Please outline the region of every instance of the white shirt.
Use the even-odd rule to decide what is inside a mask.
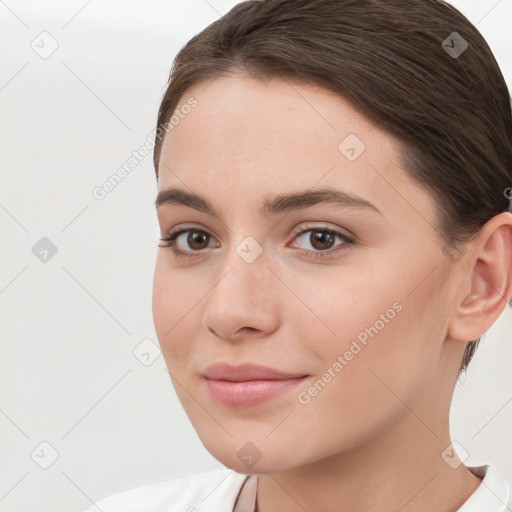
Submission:
[[[144,486],[117,493],[101,500],[89,508],[86,512],[152,512],[254,512],[257,486],[257,476],[240,474],[228,469],[224,469]],[[512,510],[512,486],[492,464],[467,468],[483,480],[478,488],[456,512],[507,512],[507,506]]]

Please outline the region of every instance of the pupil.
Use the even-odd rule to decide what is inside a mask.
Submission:
[[[189,236],[187,241],[190,246],[190,247],[194,247],[194,244],[199,240],[199,245],[201,245],[201,241],[200,239],[203,238],[203,244],[206,239],[206,234],[204,233],[192,232]],[[199,247],[200,250],[203,247]]]
[[[330,233],[323,231],[317,231],[312,233],[312,244],[314,248],[321,249],[326,249],[330,248],[330,244],[332,243],[332,236]],[[319,242],[320,246],[316,243]]]

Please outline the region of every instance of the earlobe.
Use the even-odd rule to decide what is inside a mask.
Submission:
[[[468,255],[472,258],[473,264],[471,273],[464,279],[465,289],[470,291],[464,295],[459,304],[455,304],[456,308],[449,327],[448,336],[452,339],[464,341],[476,339],[483,335],[494,323],[502,313],[507,304],[512,293],[512,216],[508,211],[494,217],[483,226],[480,234]]]

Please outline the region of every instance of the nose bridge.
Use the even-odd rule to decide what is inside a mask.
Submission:
[[[249,327],[259,330],[267,331],[272,328],[277,310],[276,306],[273,302],[271,290],[271,281],[276,279],[267,267],[268,261],[261,245],[252,236],[243,238],[240,242],[232,244],[229,255],[224,255],[222,263],[218,267],[218,279],[208,295],[206,308],[204,314],[204,326],[226,338],[236,333],[240,328]]]
[[[239,242],[232,245],[229,249],[230,253],[224,257],[219,276],[219,281],[216,287],[219,292],[225,291],[230,294],[233,300],[247,299],[260,294],[261,290],[268,287],[265,283],[270,272],[266,265],[268,264],[262,245],[253,236],[247,236]]]

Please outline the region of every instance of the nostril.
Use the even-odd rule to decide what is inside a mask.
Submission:
[[[258,330],[256,328],[248,327],[244,327],[239,330],[243,330],[256,331]]]

